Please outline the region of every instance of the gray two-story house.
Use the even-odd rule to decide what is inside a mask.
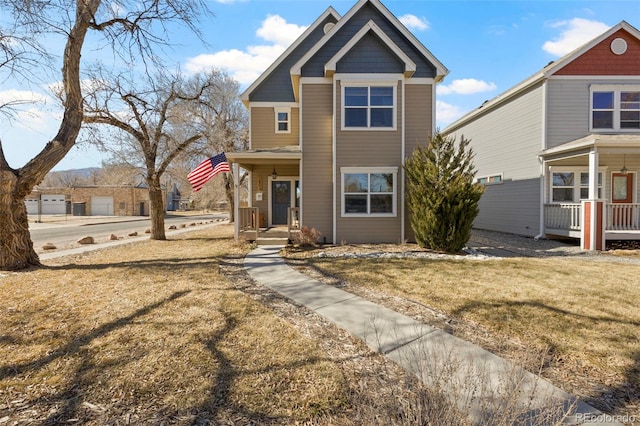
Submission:
[[[638,175],[640,168],[640,34],[636,28],[623,21],[578,49],[551,63],[529,78],[467,114],[443,130],[445,134],[468,137],[474,150],[478,181],[486,185],[475,227],[536,237],[555,236],[579,238],[584,249],[600,250],[605,248],[607,240],[640,239],[640,213]]]

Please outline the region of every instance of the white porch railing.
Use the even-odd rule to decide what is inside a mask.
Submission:
[[[545,227],[551,229],[563,229],[575,231],[579,231],[581,229],[582,217],[582,209],[580,203],[562,203],[560,204],[545,204],[544,208],[545,220]]]
[[[636,203],[611,203],[606,205],[606,215],[607,221],[606,226],[606,230],[617,231],[640,231],[640,204]]]
[[[292,235],[292,231],[296,231],[300,230],[300,207],[289,207],[288,210],[287,220],[288,232],[288,239],[291,240]]]
[[[255,236],[254,240],[258,240],[259,226],[259,208],[255,207],[240,207],[238,221],[239,231],[244,233],[255,232]]]

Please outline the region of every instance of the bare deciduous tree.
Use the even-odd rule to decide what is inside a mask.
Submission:
[[[109,142],[105,145],[114,155],[127,158],[130,162],[135,160],[142,171],[149,191],[151,228],[151,239],[166,240],[164,225],[165,198],[161,179],[174,159],[197,141],[204,137],[208,126],[203,120],[203,111],[210,111],[216,117],[216,113],[207,102],[219,89],[220,81],[225,81],[220,73],[213,72],[205,76],[197,75],[187,80],[179,74],[168,76],[160,75],[150,79],[145,88],[140,88],[140,84],[132,85],[121,78],[109,79],[99,78],[104,83],[85,99],[85,122],[91,124],[105,124],[117,129],[124,137],[119,138],[117,143],[109,147]],[[94,142],[104,143],[105,137],[99,137]]]
[[[100,34],[125,61],[147,63],[156,59],[158,45],[166,45],[168,23],[177,22],[184,24],[198,34],[197,18],[209,12],[205,0],[78,0],[71,2],[67,0],[0,0],[0,9],[11,16],[14,25],[10,30],[13,37],[22,37],[30,41],[26,46],[42,46],[38,41],[54,33],[65,40],[64,52],[60,56],[62,60],[60,82],[64,112],[57,133],[40,152],[22,167],[15,169],[8,164],[0,141],[0,247],[0,270],[18,270],[41,264],[33,246],[28,227],[28,219],[24,199],[55,165],[60,162],[76,142],[83,120],[83,92],[81,86],[81,54],[88,33],[94,31]],[[17,69],[5,65],[0,70],[3,74],[6,69]],[[1,31],[5,37],[8,31]]]
[[[213,152],[218,153],[222,152],[241,151],[248,149],[249,143],[248,116],[247,111],[240,99],[240,88],[238,83],[228,77],[216,92],[211,91],[207,92],[207,103],[211,108],[202,110],[203,120],[208,126],[206,134],[205,154]],[[231,173],[221,175],[224,186],[224,192],[227,203],[230,221],[234,222],[234,179],[238,180],[239,185],[242,185],[247,175],[235,176]]]

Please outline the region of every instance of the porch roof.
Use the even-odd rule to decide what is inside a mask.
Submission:
[[[295,162],[301,160],[302,154],[299,146],[286,146],[282,147],[275,147],[267,149],[255,149],[238,152],[226,152],[227,160],[233,163],[256,165],[269,164],[278,164]]]
[[[625,149],[629,149],[629,152],[636,152],[640,146],[640,134],[591,134],[586,136],[554,147],[541,151],[539,155],[545,160],[583,154],[588,154],[592,149],[601,152],[606,152],[609,148],[618,153],[625,153]]]

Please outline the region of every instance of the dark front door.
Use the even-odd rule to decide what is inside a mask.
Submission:
[[[272,181],[272,225],[287,225],[287,217],[288,209],[291,204],[291,181]]]

